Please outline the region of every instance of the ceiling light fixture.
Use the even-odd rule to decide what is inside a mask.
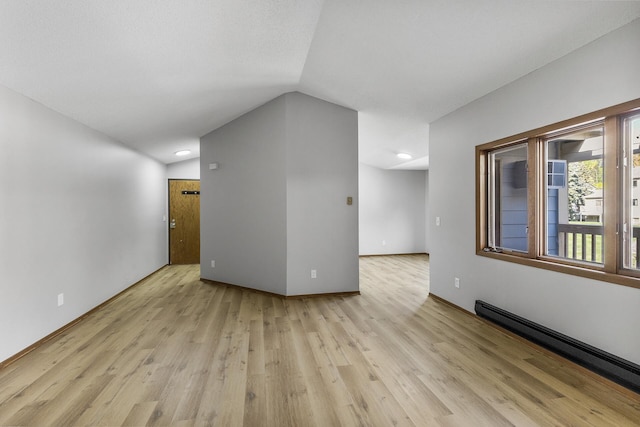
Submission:
[[[174,153],[177,156],[183,156],[187,155],[191,153],[191,150],[181,150]]]
[[[398,158],[407,160],[412,159],[412,155],[407,153],[401,152],[402,153],[398,153],[397,156]]]

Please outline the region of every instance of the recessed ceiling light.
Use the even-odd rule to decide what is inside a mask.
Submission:
[[[191,153],[191,150],[181,150],[174,153],[177,156],[183,156],[187,155]]]
[[[412,159],[412,155],[410,154],[401,152],[397,154],[397,157],[401,159]]]

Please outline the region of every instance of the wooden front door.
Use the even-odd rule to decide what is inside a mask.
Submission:
[[[195,180],[169,180],[169,264],[200,264],[200,182]]]

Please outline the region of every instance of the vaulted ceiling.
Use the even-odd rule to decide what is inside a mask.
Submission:
[[[428,123],[640,17],[640,1],[443,0],[0,0],[0,83],[168,164],[180,160],[173,152],[187,147],[198,157],[199,137],[283,93],[297,90],[359,111],[360,160],[381,168],[420,169],[428,165]],[[399,151],[412,153],[414,160],[401,160],[394,156]]]

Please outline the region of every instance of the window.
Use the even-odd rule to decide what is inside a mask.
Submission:
[[[561,165],[558,175],[562,172],[562,179],[558,176],[548,177],[545,192],[546,201],[545,205],[546,255],[568,259],[602,264],[603,230],[602,218],[603,213],[597,202],[602,203],[603,171],[603,140],[604,130],[602,122],[597,124],[573,129],[543,138],[548,170],[553,163],[555,169]]]
[[[527,235],[528,217],[527,194],[527,144],[519,144],[502,149],[495,150],[489,154],[490,181],[488,190],[490,202],[489,207],[489,229],[488,240],[489,247],[519,251],[526,251],[528,244]]]
[[[477,254],[640,288],[640,188],[640,99],[477,147]]]
[[[640,223],[638,219],[640,212],[638,205],[638,198],[640,198],[640,191],[637,186],[638,177],[640,177],[640,113],[635,113],[624,117],[621,124],[622,141],[623,189],[622,237],[623,255],[623,268],[636,270],[640,269],[638,258],[640,251]]]

